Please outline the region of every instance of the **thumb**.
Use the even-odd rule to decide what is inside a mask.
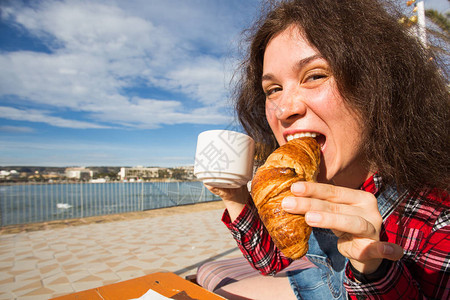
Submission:
[[[378,242],[377,244],[377,248],[379,255],[380,258],[385,258],[394,261],[396,261],[401,259],[404,253],[402,247],[396,244],[387,242]]]

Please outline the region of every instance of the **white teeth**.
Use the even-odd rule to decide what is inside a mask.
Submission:
[[[312,132],[306,132],[302,133],[297,133],[293,135],[289,135],[286,137],[287,141],[290,141],[294,139],[305,137],[310,137],[314,138],[317,137],[317,134]]]

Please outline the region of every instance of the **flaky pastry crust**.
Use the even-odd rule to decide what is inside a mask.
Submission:
[[[285,197],[293,195],[290,190],[291,185],[295,182],[300,181],[315,181],[317,176],[320,162],[320,146],[314,138],[306,137],[292,140],[275,150],[267,159],[264,165],[258,169],[252,181],[251,190],[252,197],[261,219],[267,229],[275,244],[285,256],[294,259],[298,259],[305,255],[308,249],[308,242],[312,229],[306,224],[304,215],[291,214],[284,211],[281,206],[281,202]]]

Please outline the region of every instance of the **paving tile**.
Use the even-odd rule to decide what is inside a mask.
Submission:
[[[73,282],[72,284],[72,288],[76,291],[81,291],[90,289],[95,288],[101,286],[103,286],[103,282],[101,281],[89,281],[85,282]]]
[[[121,261],[112,261],[110,262],[106,262],[106,266],[107,265],[112,268],[116,267],[124,263]]]
[[[11,276],[9,275],[7,276],[6,276],[1,279],[0,280],[0,295],[3,291],[1,290],[4,289],[6,285],[11,284],[13,283],[15,279]]]
[[[34,290],[23,295],[24,296],[45,296],[49,294],[54,293],[54,290],[45,287],[41,287],[39,288]]]
[[[72,260],[73,260],[74,256],[70,253],[69,254],[65,253],[61,253],[59,254],[55,254],[56,261],[60,263],[66,262]]]
[[[106,270],[103,272],[99,272],[94,274],[99,277],[104,282],[108,281],[109,282],[111,281],[116,282],[120,281],[120,277],[115,274],[112,270]]]
[[[81,278],[78,280],[75,281],[77,282],[86,282],[99,281],[103,280],[101,278],[93,275],[88,275],[88,276]]]
[[[24,282],[16,282],[13,284],[11,284],[11,291],[15,294],[19,296],[22,296],[27,294],[35,290],[39,289],[43,287],[41,282],[39,281],[33,281],[29,282],[28,281]]]
[[[57,263],[54,261],[52,261],[47,264],[40,266],[38,265],[40,273],[43,275],[48,276],[55,273],[56,272],[61,272],[61,266]]]
[[[0,253],[0,262],[6,261],[12,258],[13,257],[14,257],[13,253],[11,253],[11,249],[7,249],[9,250],[2,252],[4,253]]]
[[[20,296],[15,298],[15,300],[48,300],[48,295],[44,294],[40,295],[36,295]]]
[[[89,262],[91,263],[86,263],[84,268],[90,272],[92,273],[93,272],[98,273],[96,272],[101,272],[106,270],[110,270],[109,265],[108,267],[105,263],[97,262]]]
[[[39,270],[35,269],[34,269],[16,276],[15,275],[15,280],[20,282],[25,281],[37,281],[41,279],[41,276]]]
[[[7,272],[8,274],[13,276],[16,277],[29,272],[30,270],[25,269],[19,270],[13,270],[13,268],[10,268]]]
[[[165,261],[165,262],[161,264],[161,267],[164,269],[175,267],[177,267],[179,266],[175,263],[171,261],[167,261],[169,260]]]
[[[65,295],[70,294],[75,292],[74,288],[73,288],[71,283],[66,283],[68,284],[51,284],[50,283],[49,288],[54,291],[51,295],[49,295],[47,299]]]
[[[81,279],[86,277],[90,275],[90,273],[86,270],[76,270],[72,271],[67,271],[66,274],[71,282],[77,282]]]
[[[43,284],[46,286],[60,285],[65,284],[69,284],[70,286],[70,282],[68,278],[63,274],[55,274],[55,275],[49,278],[45,278],[47,279],[43,280]]]
[[[117,271],[116,274],[120,277],[120,281],[128,280],[134,278],[140,277],[146,275],[142,270],[135,270],[131,271]]]
[[[10,300],[15,298],[15,296],[10,292],[1,292],[0,290],[0,300]]]
[[[0,291],[1,289],[1,285],[2,287],[1,282],[4,280],[8,280],[10,278],[14,278],[14,275],[9,273],[10,268],[1,268],[0,271]]]
[[[45,249],[41,250],[33,250],[33,253],[38,257],[39,263],[54,259],[54,252],[48,249]]]
[[[164,215],[107,222],[93,223],[85,225],[53,227],[49,229],[0,235],[0,299],[28,300],[45,299],[92,288],[157,272],[166,271],[178,272],[184,275],[195,273],[197,265],[201,262],[215,256],[220,256],[223,252],[236,246],[230,234],[220,220],[223,209],[205,211],[197,211],[172,215]]]

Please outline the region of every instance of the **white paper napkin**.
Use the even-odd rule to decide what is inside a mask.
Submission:
[[[170,300],[172,298],[168,298],[162,295],[151,289],[149,289],[144,295],[138,298],[132,299],[129,300],[165,300],[169,299]]]

